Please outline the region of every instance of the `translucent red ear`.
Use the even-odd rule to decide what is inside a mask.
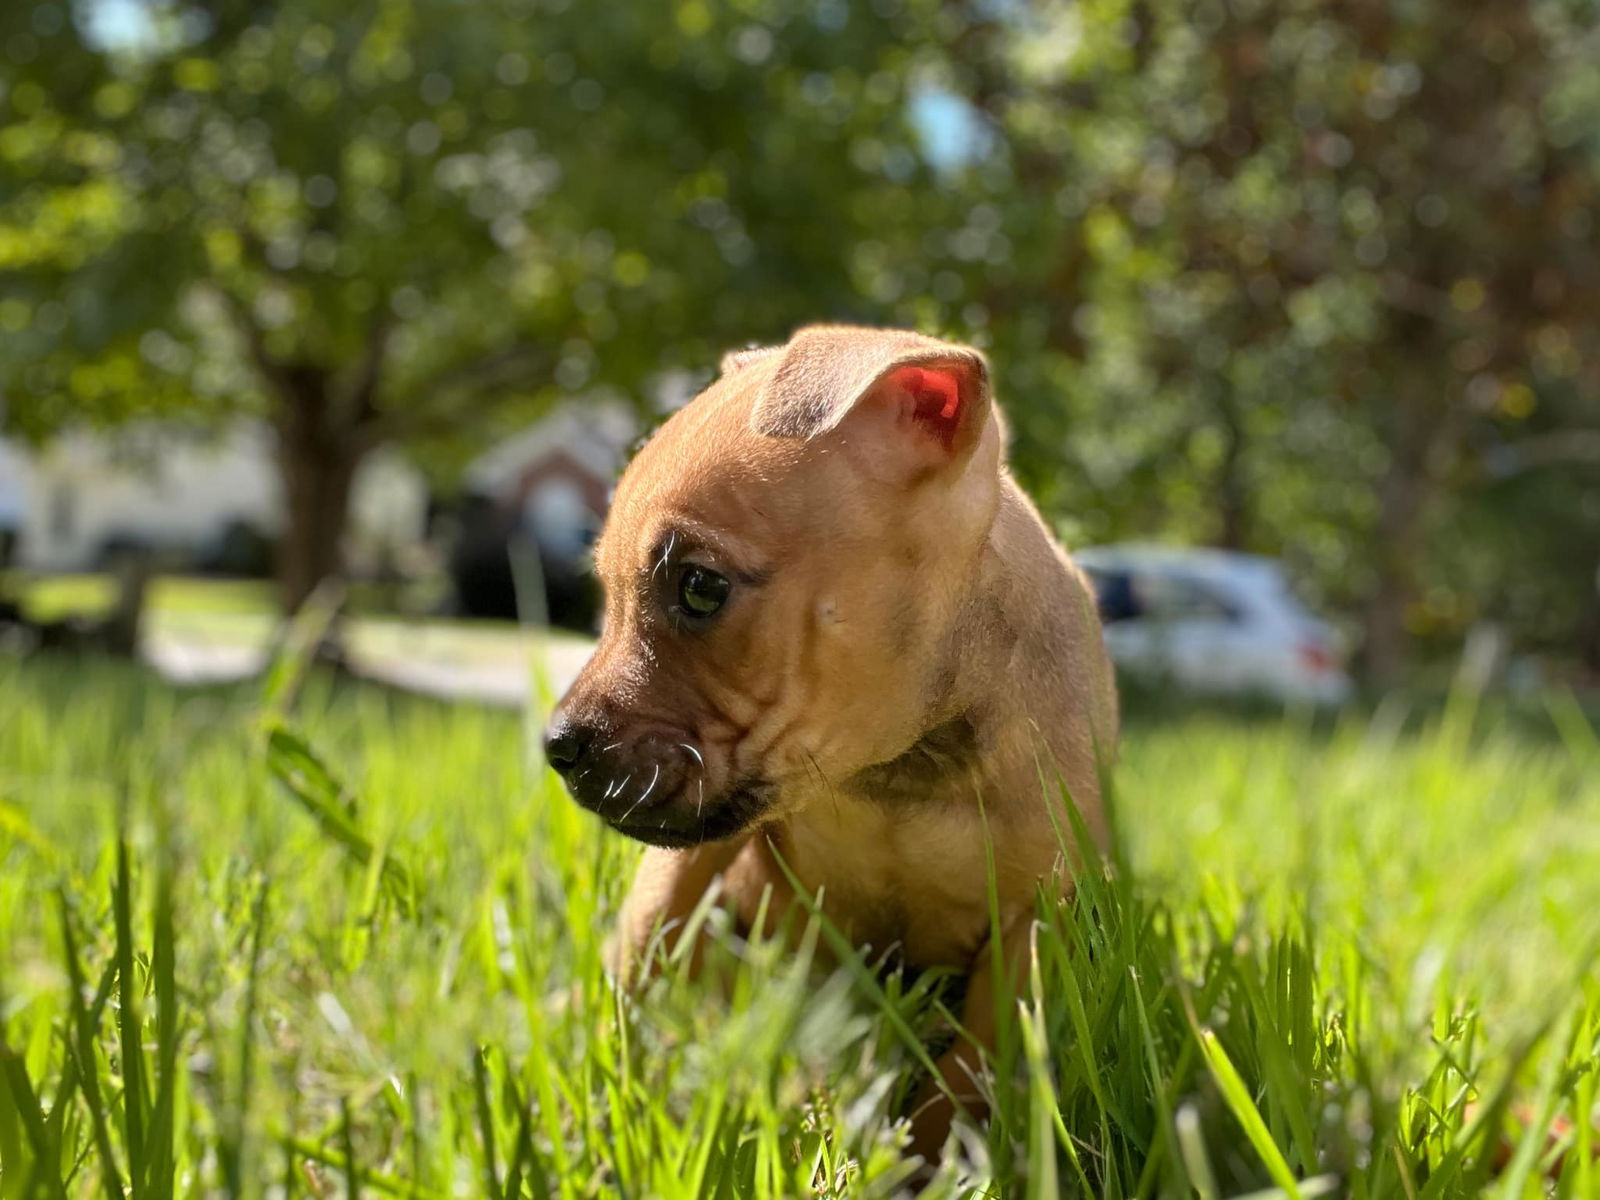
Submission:
[[[955,371],[929,367],[901,367],[889,373],[886,380],[906,392],[912,401],[911,418],[938,439],[947,451],[953,449],[961,421],[962,402],[959,377]]]

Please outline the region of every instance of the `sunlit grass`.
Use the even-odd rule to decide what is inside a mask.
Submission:
[[[313,680],[292,710],[264,703],[255,688],[180,694],[129,668],[40,659],[0,671],[0,1196],[226,1194],[592,1196],[888,1195],[908,1185],[896,1117],[916,1086],[922,1039],[946,1036],[949,980],[814,967],[769,945],[746,946],[705,914],[731,982],[690,981],[678,962],[637,1002],[606,981],[600,956],[636,850],[599,830],[539,767],[517,716]],[[1201,717],[1132,727],[1117,774],[1119,854],[1114,872],[1084,878],[1077,905],[1042,907],[1037,968],[997,1056],[994,1122],[946,1165],[929,1194],[1230,1196],[1261,1188],[1349,1196],[1592,1195],[1599,1183],[1580,1120],[1552,1143],[1544,1131],[1593,1110],[1600,1007],[1592,954],[1600,929],[1600,752],[1588,723],[1564,708],[1544,733],[1517,733],[1463,705],[1415,730],[1361,718],[1324,731],[1296,722]]]
[[[271,580],[158,573],[149,584],[147,603],[150,612],[176,618],[198,615],[270,619],[278,613],[278,592]],[[97,617],[109,611],[115,602],[120,582],[115,574],[91,573],[36,575],[16,572],[11,579],[26,615],[42,622],[70,617]],[[400,587],[360,580],[349,587],[349,603],[355,613],[391,612],[400,600],[411,604],[423,596],[435,607],[441,600],[439,579]],[[513,622],[479,622],[489,627],[512,626]]]
[[[384,660],[407,656],[435,659],[460,665],[521,661],[528,656],[532,642],[528,631],[511,621],[459,620],[437,615],[400,616],[386,606],[378,584],[356,584],[351,590],[346,635],[350,648],[361,657]],[[173,639],[188,643],[262,649],[271,645],[278,626],[276,595],[269,581],[161,575],[150,581],[143,621],[144,638]],[[19,573],[11,576],[11,587],[28,618],[40,622],[103,617],[115,603],[118,582],[111,575],[79,574],[30,577]],[[587,639],[565,630],[542,630],[537,637],[546,642],[582,643]]]
[[[274,596],[271,582],[260,580],[213,579],[181,576],[160,576],[151,582],[148,603],[152,609],[164,611],[270,615]],[[118,583],[112,574],[65,574],[39,577],[16,576],[15,585],[25,612],[35,620],[46,621],[72,616],[97,616],[109,611],[116,599]]]

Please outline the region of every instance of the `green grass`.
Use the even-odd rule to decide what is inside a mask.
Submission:
[[[203,612],[270,616],[275,607],[273,586],[269,581],[173,576],[160,576],[152,581],[147,602],[152,610],[176,613]],[[71,616],[97,616],[109,611],[115,601],[118,585],[115,577],[107,574],[72,574],[37,577],[17,576],[16,585],[25,612],[35,620],[46,621]]]
[[[856,961],[831,972],[734,937],[706,913],[728,983],[689,982],[678,962],[638,1001],[606,982],[600,957],[635,851],[575,808],[535,762],[529,728],[511,714],[437,704],[313,678],[291,708],[292,677],[260,689],[176,693],[131,668],[40,659],[0,666],[0,1196],[886,1196],[907,1185],[896,1118],[953,1003],[949,979],[884,974]],[[1564,705],[1540,728],[1513,727],[1460,705],[1423,722],[1357,718],[1333,728],[1206,715],[1132,725],[1116,777],[1119,850],[1113,872],[1085,876],[1075,906],[1041,905],[1037,965],[994,1064],[995,1119],[929,1184],[929,1195],[1231,1196],[1254,1191],[1359,1197],[1600,1195],[1586,1118],[1551,1145],[1546,1130],[1594,1110],[1600,1034],[1600,744],[1586,719]]]
[[[192,619],[245,621],[247,627],[269,629],[278,612],[277,586],[270,580],[163,574],[150,581],[146,610],[155,618],[182,627]],[[120,584],[115,575],[102,573],[33,575],[17,572],[0,579],[1,591],[12,590],[26,615],[39,622],[72,617],[99,617],[112,610]],[[433,611],[442,603],[446,585],[441,578],[395,586],[360,579],[348,586],[347,611],[360,616],[395,615],[398,606],[410,613]],[[490,628],[515,628],[514,622],[474,622]]]
[[[346,641],[364,661],[384,662],[417,657],[467,667],[519,661],[529,648],[528,630],[515,622],[399,614],[383,604],[386,595],[379,584],[353,584],[347,605]],[[271,644],[279,624],[273,585],[266,581],[163,575],[152,580],[143,619],[145,638],[206,646],[264,648]],[[105,615],[114,605],[117,583],[110,575],[86,574],[29,577],[17,573],[9,579],[0,575],[0,597],[15,593],[27,617],[42,622],[72,617],[97,618]],[[590,642],[583,635],[551,628],[538,634],[542,642],[582,646]]]

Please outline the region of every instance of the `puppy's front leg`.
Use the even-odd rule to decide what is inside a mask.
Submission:
[[[674,948],[686,922],[717,875],[726,871],[749,841],[748,835],[681,850],[648,847],[640,863],[622,912],[619,927],[607,952],[608,966],[620,981],[638,983],[630,978],[659,927],[668,952]],[[692,966],[698,967],[699,952],[697,947]]]
[[[984,1057],[995,1050],[1001,1013],[996,1010],[996,971],[1007,971],[1011,984],[1003,990],[1006,997],[1018,996],[1025,985],[1031,947],[1029,932],[1033,916],[1030,910],[1002,926],[1000,944],[988,939],[978,956],[969,975],[961,1013],[962,1032],[954,1043],[935,1063],[939,1078],[928,1080],[922,1087],[911,1115],[911,1150],[930,1167],[936,1164],[958,1108],[974,1120],[982,1120],[988,1108],[977,1082],[984,1068]]]

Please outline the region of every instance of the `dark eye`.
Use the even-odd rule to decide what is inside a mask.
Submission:
[[[716,613],[725,603],[731,590],[731,583],[727,578],[707,568],[696,565],[688,565],[680,576],[678,592],[679,604],[684,612],[693,617],[708,617]]]

